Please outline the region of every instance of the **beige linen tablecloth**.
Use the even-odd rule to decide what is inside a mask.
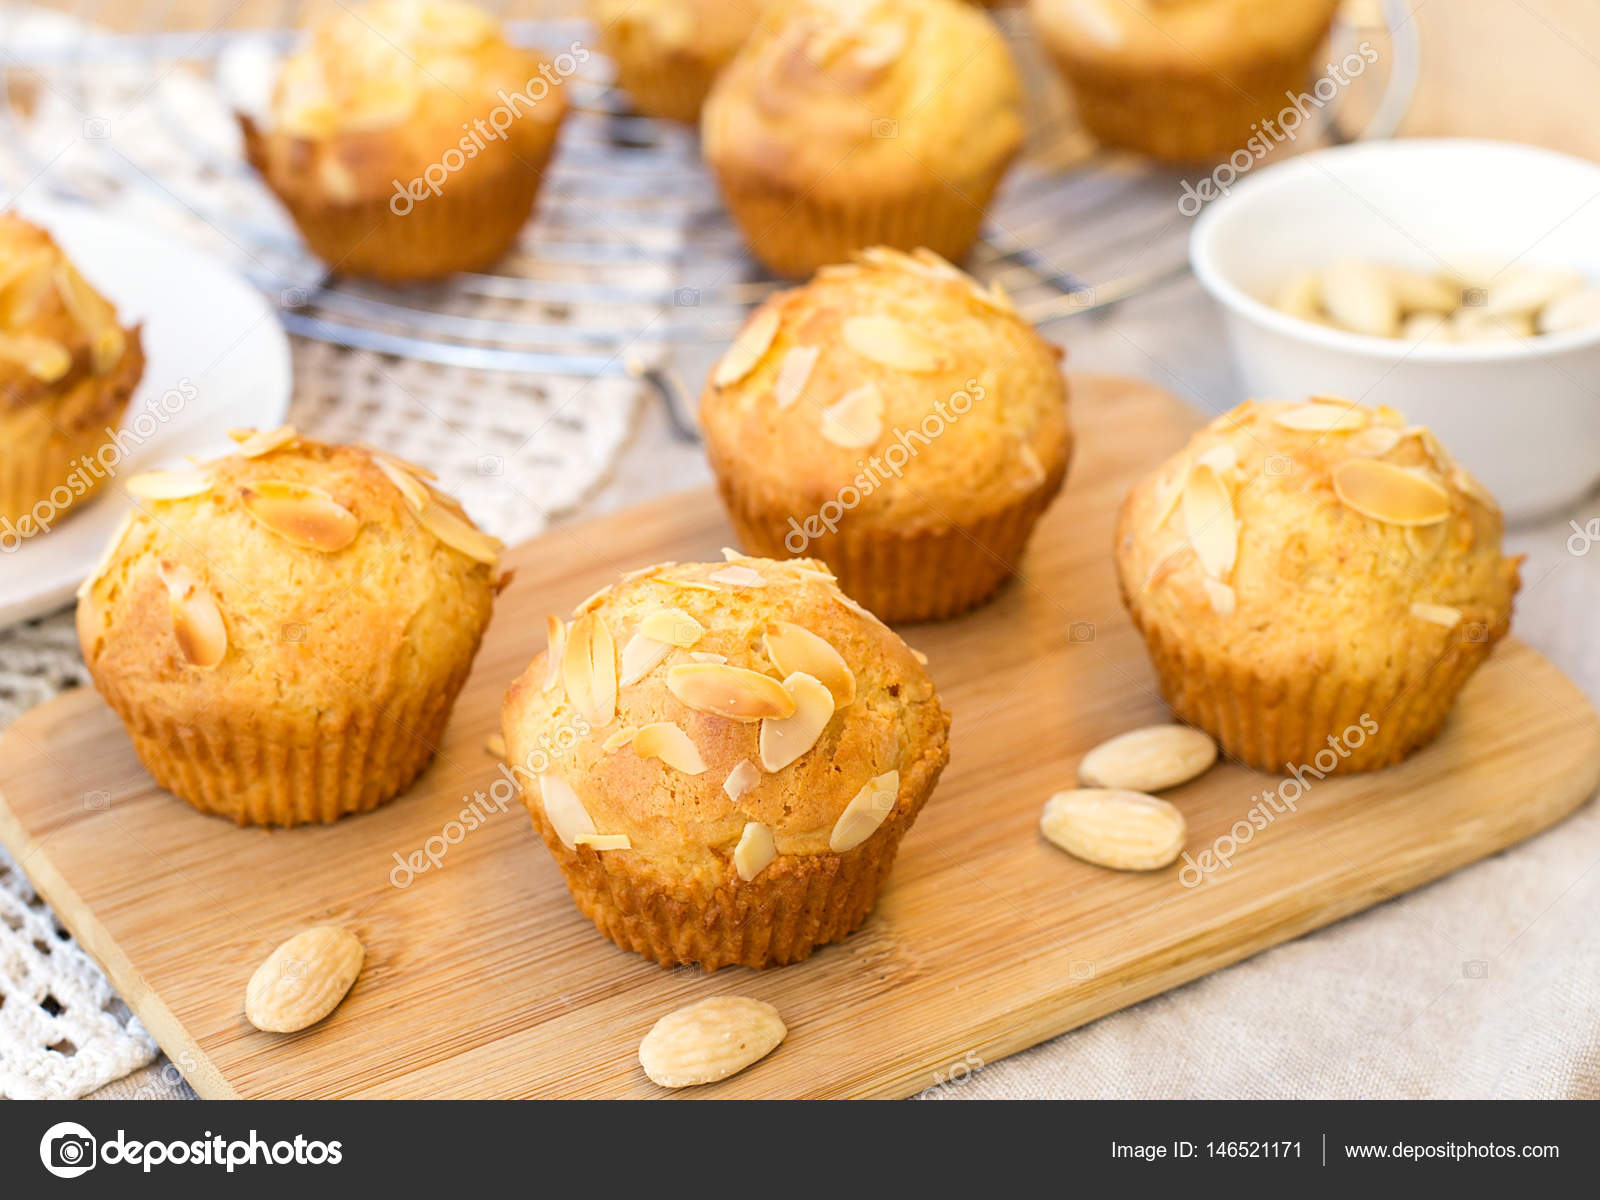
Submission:
[[[1010,1058],[987,1064],[959,1083],[938,1087],[930,1069],[928,1094],[942,1098],[1600,1097],[1600,866],[1600,807],[1592,803],[1552,831],[1442,881]],[[1195,284],[1186,280],[1101,317],[1060,323],[1046,331],[1069,347],[1072,368],[1141,375],[1181,395],[1205,413],[1224,411],[1239,399],[1214,312]],[[1600,545],[1581,557],[1568,551],[1569,523],[1600,517],[1600,499],[1592,498],[1571,512],[1510,533],[1512,546],[1529,554],[1515,625],[1517,634],[1551,658],[1594,699],[1600,699]],[[706,478],[697,450],[672,444],[654,413],[620,470],[594,507],[611,508]],[[178,1068],[165,1060],[99,1091],[103,1098],[191,1096]],[[1515,414],[1507,410],[1507,437],[1515,437]]]

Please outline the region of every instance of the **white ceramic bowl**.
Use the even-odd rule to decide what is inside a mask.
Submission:
[[[1471,344],[1418,344],[1346,333],[1293,318],[1266,303],[1290,276],[1348,257],[1436,272],[1447,268],[1496,271],[1514,262],[1572,268],[1600,284],[1600,165],[1533,147],[1467,139],[1373,142],[1313,152],[1251,174],[1202,213],[1191,235],[1190,256],[1198,280],[1225,309],[1225,325],[1248,396],[1291,400],[1317,393],[1337,394],[1371,405],[1386,404],[1433,428],[1445,446],[1492,490],[1511,517],[1538,516],[1573,502],[1600,481],[1600,327],[1507,342]]]

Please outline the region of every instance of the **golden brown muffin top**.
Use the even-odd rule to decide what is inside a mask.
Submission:
[[[77,619],[82,652],[98,673],[115,674],[123,691],[143,691],[149,718],[219,709],[270,728],[276,705],[314,709],[333,733],[356,697],[382,699],[438,679],[438,665],[470,658],[492,603],[499,543],[473,526],[455,501],[430,486],[430,472],[378,451],[309,441],[287,428],[244,435],[237,453],[192,469],[152,472],[125,481],[140,506],[113,538],[105,559],[80,589]]]
[[[36,400],[64,394],[85,380],[110,374],[123,358],[128,342],[127,331],[118,325],[115,308],[90,286],[46,231],[13,214],[0,214],[0,409],[21,407]]]
[[[327,198],[343,203],[385,194],[458,153],[466,164],[503,141],[511,147],[552,137],[566,107],[564,80],[535,52],[510,45],[494,18],[474,5],[448,0],[377,0],[356,8],[331,10],[313,25],[308,44],[285,61],[274,92],[269,127],[259,131],[247,121],[247,134],[265,138],[259,155],[276,174],[310,175]]]
[[[701,422],[712,457],[778,510],[804,515],[852,488],[851,521],[886,522],[903,531],[961,524],[1004,509],[1063,470],[1070,444],[1060,350],[1025,322],[998,289],[988,290],[928,250],[909,255],[882,246],[862,253],[855,264],[825,268],[807,285],[777,294],[755,312],[714,371],[701,403]]]
[[[893,632],[843,595],[823,564],[805,558],[779,562],[727,553],[727,563],[655,566],[632,574],[578,606],[570,626],[551,618],[551,645],[508,690],[503,713],[508,760],[567,845],[584,835],[626,839],[627,849],[677,877],[721,877],[731,856],[748,879],[778,855],[819,855],[853,848],[875,832],[900,795],[919,795],[944,766],[948,720],[919,657]]]
[[[773,6],[717,81],[704,109],[702,131],[706,156],[726,168],[735,166],[752,180],[858,203],[863,189],[886,202],[925,188],[931,175],[958,189],[969,179],[987,178],[1019,150],[1023,134],[1020,78],[1000,31],[983,11],[954,0],[794,0]]]
[[[626,49],[657,57],[665,68],[682,61],[713,70],[731,59],[753,29],[768,0],[589,0],[588,8],[605,44],[615,50]]]
[[[1071,53],[1122,65],[1193,73],[1198,70],[1234,70],[1289,52],[1301,52],[1327,33],[1340,0],[1031,0],[1030,17],[1048,41]]]
[[[1201,429],[1181,452],[1137,486],[1124,503],[1118,524],[1117,557],[1121,582],[1146,619],[1255,661],[1326,663],[1335,648],[1341,661],[1369,672],[1382,670],[1395,643],[1440,642],[1503,625],[1516,588],[1518,560],[1502,555],[1502,515],[1492,496],[1445,451],[1431,432],[1385,407],[1369,409],[1332,396],[1301,403],[1248,401]]]

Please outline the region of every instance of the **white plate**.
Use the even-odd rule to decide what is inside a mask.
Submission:
[[[26,218],[48,229],[90,282],[114,303],[123,324],[142,322],[146,367],[120,428],[125,431],[151,430],[135,444],[125,437],[128,452],[94,502],[75,511],[51,528],[0,554],[0,627],[64,606],[93,566],[130,503],[117,481],[141,470],[182,464],[186,456],[215,457],[232,445],[225,432],[232,427],[274,427],[282,423],[290,405],[291,371],[287,339],[273,310],[260,294],[229,269],[193,249],[70,204],[24,197],[15,207]]]

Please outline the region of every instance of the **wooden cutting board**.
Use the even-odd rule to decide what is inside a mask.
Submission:
[[[637,1066],[637,1043],[658,1016],[696,997],[736,991],[776,1003],[792,1031],[779,1051],[742,1075],[691,1094],[718,1096],[904,1096],[1021,1049],[1415,887],[1539,831],[1577,808],[1600,783],[1600,720],[1578,690],[1536,652],[1510,640],[1469,685],[1441,740],[1398,769],[1317,783],[1202,886],[1186,889],[1176,867],[1149,875],[1108,872],[1069,858],[1038,837],[1036,819],[1048,793],[1071,784],[1079,756],[1105,737],[1166,718],[1142,649],[1116,598],[1109,553],[1113,511],[1132,481],[1181,444],[1197,419],[1171,397],[1129,380],[1076,378],[1073,404],[1080,445],[1066,491],[1041,528],[1017,580],[986,608],[957,622],[909,628],[955,718],[950,769],[909,837],[876,912],[861,931],[803,964],[767,972],[665,970],[610,945],[575,910],[520,805],[494,815],[401,889],[390,882],[396,859],[420,848],[498,775],[484,741],[496,728],[500,692],[542,646],[544,623],[623,571],[654,561],[714,558],[731,537],[713,495],[701,490],[561,530],[509,553],[520,574],[505,594],[438,760],[411,793],[381,811],[326,827],[264,832],[201,816],[150,783],[113,715],[86,689],[27,714],[0,742],[0,837],[203,1097],[484,1097],[660,1095]],[[345,1003],[322,1025],[289,1037],[256,1032],[241,1015],[245,980],[275,944],[308,925],[332,921],[353,927],[369,947],[365,970]],[[1188,814],[1191,852],[1199,852],[1245,816],[1273,778],[1225,765],[1168,795]]]

